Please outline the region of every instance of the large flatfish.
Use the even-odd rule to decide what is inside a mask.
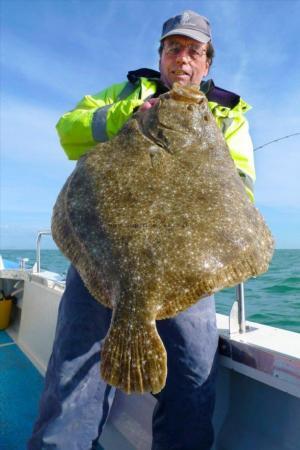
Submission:
[[[167,355],[156,328],[156,320],[171,317],[187,308],[203,297],[267,271],[273,251],[273,239],[261,215],[248,198],[222,135],[209,109],[205,96],[194,86],[182,87],[176,84],[171,91],[161,96],[157,105],[143,113],[137,113],[111,141],[99,144],[79,160],[75,169],[65,184],[55,204],[52,225],[53,237],[59,247],[76,267],[90,293],[100,302],[113,310],[111,325],[102,348],[101,373],[104,380],[128,393],[151,391],[156,394],[164,387],[167,371]]]

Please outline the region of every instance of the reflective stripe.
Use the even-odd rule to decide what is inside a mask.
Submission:
[[[113,104],[109,104],[96,110],[96,111],[93,116],[92,123],[92,131],[93,139],[98,142],[103,142],[108,141],[108,138],[106,130],[106,126],[107,114],[108,110],[112,105]]]
[[[97,109],[93,116],[92,125],[92,131],[93,139],[98,142],[104,142],[109,140],[107,133],[107,127],[106,123],[108,110],[111,108],[114,103],[107,105]],[[121,101],[126,99],[132,94],[135,89],[136,91],[136,87],[133,83],[128,82],[121,91],[117,97],[115,101]]]
[[[229,118],[227,117],[222,120],[221,130],[224,135],[225,133],[232,123],[233,122],[233,118]]]
[[[117,97],[117,101],[124,100],[130,95],[131,95],[136,88],[136,87],[133,83],[127,82],[127,83],[120,93]]]
[[[254,184],[253,180],[249,175],[245,173],[240,170],[238,170],[239,175],[241,178],[246,188],[247,187],[253,194],[254,190]]]

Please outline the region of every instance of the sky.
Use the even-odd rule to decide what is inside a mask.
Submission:
[[[300,132],[300,57],[299,23],[300,11],[300,0],[254,0],[152,1],[59,0],[1,0],[1,10],[1,195],[0,248],[5,249],[34,249],[38,230],[50,229],[52,209],[58,194],[75,163],[68,160],[59,143],[54,126],[62,114],[73,108],[84,95],[96,93],[114,83],[124,81],[128,71],[144,67],[158,69],[158,45],[163,21],[190,8],[210,19],[216,56],[208,77],[213,79],[216,85],[238,94],[253,107],[247,114],[254,147],[287,135]],[[267,146],[255,152],[257,179],[255,187],[256,206],[262,213],[274,236],[277,248],[300,248],[300,135]],[[55,248],[50,238],[45,238],[42,248]]]

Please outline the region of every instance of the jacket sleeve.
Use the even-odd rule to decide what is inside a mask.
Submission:
[[[223,107],[214,102],[208,102],[217,123],[223,134],[231,156],[241,178],[244,183],[246,191],[250,199],[254,202],[254,193],[255,171],[252,141],[249,132],[249,127],[248,122],[244,114],[251,108],[247,103],[240,99],[239,103],[232,109],[225,107]]]
[[[126,83],[120,83],[109,88],[93,96],[88,95],[83,98],[72,111],[66,113],[61,117],[56,126],[62,146],[69,159],[76,160],[92,148],[99,142],[103,142],[112,138],[120,129],[131,116],[135,108],[142,104],[143,100],[139,99],[135,92],[128,98],[124,100],[118,100],[118,96],[123,89]]]
[[[225,133],[225,137],[229,150],[239,174],[244,184],[247,193],[252,202],[254,202],[254,185],[256,177],[255,171],[253,150],[253,146],[249,131],[249,127],[247,119],[243,117],[239,124],[240,125],[231,132]]]

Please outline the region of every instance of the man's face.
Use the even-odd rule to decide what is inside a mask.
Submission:
[[[203,77],[207,75],[209,68],[209,63],[207,59],[206,52],[207,45],[190,38],[178,35],[174,35],[164,39],[164,45],[160,61],[160,67],[161,79],[167,87],[171,88],[174,82],[177,82],[182,85],[186,85],[192,83],[199,85]]]

